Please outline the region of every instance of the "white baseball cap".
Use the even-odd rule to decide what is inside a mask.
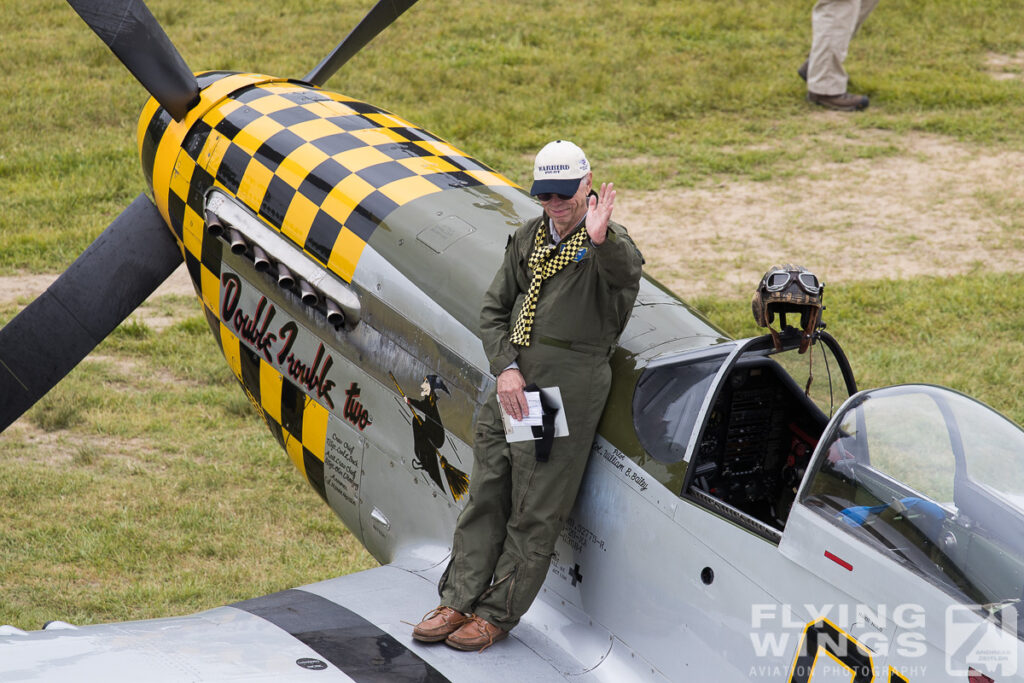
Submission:
[[[529,193],[534,196],[544,193],[555,193],[565,195],[574,195],[579,188],[581,180],[590,172],[590,165],[582,149],[572,142],[564,140],[556,140],[545,145],[536,156],[534,168],[534,182]]]

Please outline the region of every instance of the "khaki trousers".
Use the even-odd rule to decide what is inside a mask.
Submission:
[[[559,386],[570,434],[554,440],[548,462],[537,461],[534,441],[506,443],[494,392],[482,407],[476,424],[474,450],[475,461],[467,505],[460,515],[454,535],[451,561],[439,583],[440,603],[465,613],[473,613],[506,630],[513,628],[530,606],[546,578],[554,546],[575,501],[610,385],[611,374],[606,356],[595,356],[536,343],[522,349],[517,360],[527,382],[543,387]]]
[[[847,92],[848,76],[843,66],[851,39],[877,4],[879,0],[818,0],[812,11],[812,44],[809,59],[807,84],[808,91],[820,95],[835,96]]]

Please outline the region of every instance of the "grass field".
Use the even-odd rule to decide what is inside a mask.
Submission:
[[[851,147],[843,142],[848,129],[934,134],[983,150],[1024,150],[1024,89],[1019,58],[1024,52],[1024,3],[1007,0],[886,0],[853,42],[848,62],[858,91],[872,96],[872,108],[852,119],[812,116],[794,72],[808,50],[810,2],[766,3],[662,0],[579,3],[423,0],[329,82],[327,86],[402,114],[519,181],[527,179],[533,152],[552,137],[573,138],[622,186],[646,191],[693,187],[729,180],[762,181],[801,177],[818,159],[887,158],[904,153],[892,145]],[[178,322],[158,331],[138,318],[126,323],[20,423],[0,437],[0,622],[33,629],[54,618],[83,623],[186,613],[371,566],[373,562],[300,478],[252,410],[219,355],[193,299],[172,296],[157,303]],[[0,60],[6,72],[0,83],[0,276],[61,272],[144,187],[135,148],[135,124],[146,94],[63,1],[39,0],[0,7]],[[880,278],[867,267],[864,279],[830,287],[826,318],[849,351],[862,387],[912,380],[946,384],[975,395],[1023,422],[1024,276],[981,264],[958,276],[900,281]],[[193,2],[154,0],[150,5],[192,68],[254,71],[301,78],[355,24],[370,2]],[[733,335],[754,334],[747,300],[706,297],[694,302]],[[1007,231],[1020,231],[1021,195],[989,198],[1007,213]],[[12,317],[23,301],[0,303],[0,323]]]

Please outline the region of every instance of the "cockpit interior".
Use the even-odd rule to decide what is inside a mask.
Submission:
[[[812,454],[835,408],[856,389],[844,355],[830,336],[831,344],[820,341],[804,354],[799,354],[791,337],[781,351],[776,350],[768,335],[687,358],[651,367],[640,377],[634,397],[635,426],[641,443],[653,459],[672,467],[686,467],[679,493],[773,540],[779,538]]]

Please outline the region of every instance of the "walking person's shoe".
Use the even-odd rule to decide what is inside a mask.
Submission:
[[[493,625],[479,616],[471,615],[466,623],[456,631],[447,637],[446,644],[456,649],[464,651],[481,651],[508,636],[508,631]]]
[[[854,95],[847,92],[839,95],[819,95],[808,91],[807,100],[810,102],[826,108],[838,111],[857,111],[865,109],[869,106],[869,97],[862,95]]]
[[[413,628],[413,638],[422,642],[438,642],[444,640],[450,635],[455,632],[468,621],[469,617],[447,606],[439,606],[424,616],[420,623]]]

